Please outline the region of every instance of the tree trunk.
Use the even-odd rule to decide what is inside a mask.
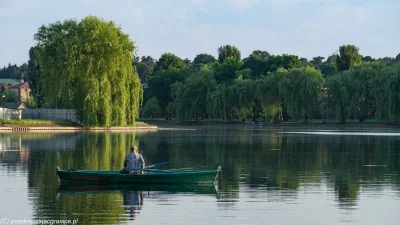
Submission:
[[[287,105],[283,102],[281,103],[282,113],[282,120],[283,122],[287,122],[288,120],[287,109]]]
[[[346,123],[346,119],[344,113],[344,107],[342,104],[341,109],[341,124],[345,124]]]

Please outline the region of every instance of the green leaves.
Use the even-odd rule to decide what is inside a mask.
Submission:
[[[147,118],[156,118],[160,117],[162,112],[160,106],[159,107],[159,102],[157,98],[155,97],[151,97],[146,103],[143,109],[143,116]]]
[[[219,63],[215,63],[214,66],[215,76],[215,80],[219,83],[231,83],[237,76],[236,71],[240,70],[243,66],[243,62],[231,57],[227,57],[221,64]]]
[[[342,71],[347,70],[353,66],[355,66],[361,64],[362,60],[362,56],[358,54],[359,48],[353,45],[344,45],[339,47],[339,55],[336,62],[337,64],[338,71]]]
[[[229,45],[225,45],[218,48],[218,60],[221,64],[222,63],[228,58],[232,58],[238,61],[242,60],[241,59],[241,54],[239,50],[234,46]]]
[[[268,61],[271,57],[269,53],[265,51],[256,50],[258,51],[253,51],[253,53],[248,57],[243,60],[244,64],[244,67],[247,68],[251,69],[253,72],[255,77],[259,77],[262,74],[264,74],[269,71],[269,66]]]
[[[155,71],[171,69],[172,68],[179,69],[183,69],[185,66],[185,64],[183,60],[171,53],[164,53],[157,62],[155,67]]]
[[[137,73],[133,70],[131,62],[135,47],[130,38],[111,22],[107,22],[95,17],[86,17],[81,21],[69,20],[52,24],[48,26],[42,26],[34,36],[41,53],[39,59],[43,74],[41,78],[46,102],[55,102],[55,107],[70,108],[76,109],[78,117],[85,126],[116,126],[133,125],[138,115],[139,106],[142,100],[142,90]]]
[[[193,61],[194,65],[198,68],[202,67],[204,65],[210,64],[216,62],[216,61],[215,57],[209,54],[200,54],[196,56]]]

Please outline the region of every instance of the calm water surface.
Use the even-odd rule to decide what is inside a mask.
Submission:
[[[93,133],[49,134],[20,133],[0,134],[0,219],[27,219],[78,220],[80,224],[219,224],[294,224],[298,225],[321,224],[361,224],[372,225],[379,224],[392,225],[399,224],[400,216],[400,130],[381,131],[349,130],[344,131],[330,130],[321,131],[243,128],[195,127],[184,129],[162,129],[157,131],[130,133]],[[122,169],[124,157],[132,143],[138,146],[148,165],[166,161],[171,163],[166,168],[215,169],[218,165],[222,165],[222,174],[214,187],[150,186],[70,186],[60,185],[54,167],[79,169],[108,170]]]

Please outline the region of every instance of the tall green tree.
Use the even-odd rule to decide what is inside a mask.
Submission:
[[[333,54],[329,56],[325,62],[323,62],[320,68],[321,71],[325,78],[328,77],[329,77],[337,73],[338,72],[337,65],[337,61],[338,55],[334,54]]]
[[[199,54],[194,58],[193,63],[194,65],[199,68],[204,65],[216,62],[217,61],[214,56],[213,56],[209,54]]]
[[[214,72],[215,80],[219,83],[229,83],[233,82],[237,75],[236,71],[240,70],[243,66],[243,62],[239,60],[235,59],[237,58],[227,57],[224,62],[220,64],[221,63],[216,63],[214,67],[215,74]]]
[[[218,48],[218,60],[221,64],[222,63],[228,58],[231,58],[235,59],[239,61],[241,60],[241,54],[239,50],[234,46],[230,45],[226,45]]]
[[[189,76],[190,72],[186,69],[183,70],[175,68],[169,68],[171,69],[157,71],[154,75],[150,76],[148,80],[148,87],[146,91],[149,98],[156,97],[159,101],[162,112],[165,113],[167,105],[172,101],[171,91],[171,87],[174,83],[178,82],[182,82]]]
[[[267,73],[269,69],[268,60],[269,60],[271,55],[266,51],[263,51],[257,50],[252,52],[247,58],[243,59],[244,64],[244,68],[248,68],[251,69],[255,76],[256,77],[260,77],[261,74],[265,74]]]
[[[136,68],[138,74],[142,82],[145,82],[150,75],[153,74],[154,69],[157,61],[150,56],[142,56],[139,61],[138,57],[134,60],[133,64]]]
[[[400,62],[389,66],[382,67],[382,69],[378,71],[379,75],[375,77],[372,83],[374,84],[371,91],[376,103],[377,118],[379,122],[399,124],[400,122],[400,99],[398,96],[400,88]]]
[[[287,70],[293,68],[301,66],[301,63],[298,56],[285,54],[281,55],[271,56],[270,60],[268,60],[268,71],[272,72],[276,71],[280,68],[283,68]]]
[[[346,71],[332,76],[327,79],[328,101],[329,111],[332,111],[335,115],[337,119],[339,119],[342,124],[346,123],[347,118],[350,118],[351,115],[354,114],[354,107],[358,106],[359,98],[358,94],[362,91],[361,85],[360,85],[358,80],[354,77],[351,71]]]
[[[353,45],[344,45],[339,47],[339,54],[336,62],[337,64],[338,71],[342,71],[347,70],[353,66],[359,65],[362,61],[362,57],[359,53],[359,48]]]
[[[288,86],[293,94],[288,94],[287,103],[290,108],[291,116],[294,118],[300,118],[304,116],[304,120],[307,124],[309,118],[312,113],[314,108],[318,103],[321,93],[323,83],[324,85],[324,80],[320,71],[312,67],[305,67],[301,68],[295,68],[288,71],[287,75],[289,78]]]
[[[171,68],[182,69],[185,67],[185,64],[183,60],[177,56],[171,53],[164,53],[156,63],[155,68],[155,72],[161,70],[166,70]]]
[[[195,120],[202,119],[207,117],[206,101],[207,99],[208,93],[214,91],[216,84],[215,80],[213,78],[213,74],[210,72],[201,71],[193,74],[188,77],[185,82],[181,82],[173,84],[171,90],[173,98],[173,103],[177,118],[185,121],[194,119]]]
[[[310,64],[311,62],[315,67],[317,69],[321,69],[322,64],[325,57],[319,56],[315,57],[314,56],[312,60],[310,60]]]
[[[288,121],[287,104],[287,100],[290,89],[286,79],[288,70],[281,68],[276,71],[271,73],[266,77],[261,78],[256,81],[257,86],[256,89],[255,98],[260,104],[263,112],[264,118],[270,121],[280,122],[283,121]]]
[[[234,108],[237,101],[237,87],[234,85],[221,84],[216,87],[214,91],[208,93],[207,100],[207,111],[208,115],[212,118],[219,118],[230,121],[233,120]]]
[[[157,98],[155,97],[151,97],[146,103],[143,108],[143,116],[149,118],[156,118],[160,117],[162,112],[160,106],[159,107],[159,102]]]
[[[29,51],[28,71],[28,75],[30,82],[31,95],[35,96],[36,104],[39,108],[41,107],[44,101],[44,94],[42,88],[42,75],[40,63],[39,58],[40,60],[40,51],[41,49],[37,47],[31,47]]]
[[[235,85],[237,88],[237,99],[235,107],[237,111],[237,114],[240,119],[240,120],[244,122],[248,117],[253,115],[255,104],[256,106],[255,99],[256,89],[256,85],[255,81],[248,79],[244,80],[236,80]]]
[[[374,81],[376,76],[379,76],[379,72],[382,68],[382,63],[371,62],[369,63],[364,63],[358,66],[354,66],[348,71],[348,75],[354,78],[356,82],[352,85],[357,87],[358,92],[356,97],[358,100],[358,105],[355,106],[357,111],[360,122],[364,122],[368,114],[374,113],[375,109],[374,101],[372,91],[375,85]]]
[[[131,61],[134,55],[135,47],[133,42],[112,22],[108,22],[96,17],[88,16],[81,21],[69,20],[40,27],[35,36],[37,43],[36,47],[40,49],[39,63],[43,72],[41,78],[44,94],[46,101],[55,99],[57,107],[76,109],[77,116],[84,125],[91,126],[117,126],[132,125],[139,114],[139,107],[142,101],[142,90],[138,74],[133,68]]]

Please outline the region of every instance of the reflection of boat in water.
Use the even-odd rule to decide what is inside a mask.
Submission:
[[[86,185],[82,184],[70,184],[60,183],[58,189],[57,198],[64,196],[68,196],[72,195],[76,197],[75,195],[80,195],[93,194],[97,195],[118,194],[122,194],[123,198],[123,207],[125,212],[124,215],[128,216],[130,220],[136,220],[137,217],[143,209],[144,201],[146,198],[159,200],[162,196],[174,194],[207,195],[219,197],[216,187],[212,185],[201,186],[197,185],[145,185],[141,184],[137,185],[113,185],[91,184]]]
[[[141,191],[128,191],[124,190],[126,191],[122,191],[123,196],[123,200],[124,208],[128,213],[131,220],[135,220],[138,213],[139,215],[140,211],[141,209],[142,211],[143,201],[143,192]]]
[[[76,183],[121,184],[207,184],[212,185],[221,169],[220,165],[216,170],[168,170],[146,169],[140,169],[145,173],[141,174],[122,174],[117,171],[106,171],[84,170],[60,170],[57,166],[56,171],[59,177],[62,182]]]
[[[144,191],[165,192],[168,194],[182,193],[205,194],[218,194],[215,186],[213,185],[151,185],[138,184],[132,185],[133,184],[126,185],[114,185],[92,184],[85,185],[79,184],[66,184],[61,182],[58,189],[58,194],[68,194],[91,193],[103,193],[119,191],[123,192],[136,191]]]

